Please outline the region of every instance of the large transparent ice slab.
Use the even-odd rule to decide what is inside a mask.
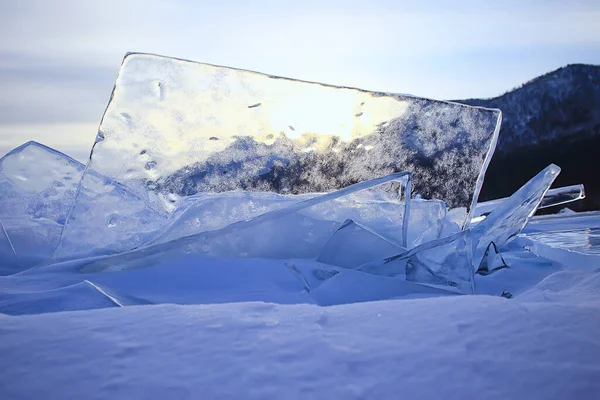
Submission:
[[[237,189],[297,194],[329,191],[398,171],[413,171],[415,179],[414,191],[426,199],[437,198],[452,206],[471,207],[476,201],[486,169],[496,143],[501,115],[499,111],[413,97],[305,82],[247,71],[146,54],[128,54],[123,61],[110,102],[102,120],[82,187],[90,185],[88,174],[94,171],[124,185],[155,210],[171,212],[177,208],[179,199],[201,192],[223,192]],[[125,236],[132,237],[139,229],[137,216],[122,212],[122,228],[131,231]],[[102,224],[88,227],[96,232],[109,231],[110,218],[107,214]],[[97,205],[101,207],[103,199],[97,196],[95,203],[82,208],[87,212]],[[83,209],[75,207],[72,215],[77,216]]]
[[[405,196],[410,190],[411,173],[395,173],[387,176],[366,181],[326,194],[306,199],[286,207],[265,213],[251,219],[237,222],[220,229],[205,232],[164,243],[143,246],[138,249],[113,256],[92,260],[82,268],[86,271],[96,271],[150,266],[159,259],[176,257],[182,254],[193,253],[224,257],[300,258],[316,258],[327,241],[342,223],[336,219],[352,214],[352,208],[348,214],[338,210],[334,219],[317,218],[319,206],[325,203],[330,203],[361,191],[377,190],[394,191],[399,199],[397,206],[403,209],[402,218],[397,223],[397,228],[405,234],[410,211],[410,199]]]
[[[64,154],[33,141],[19,146],[0,159],[0,218],[11,240],[18,257],[31,259],[50,256],[59,241],[62,228],[74,203],[78,185],[84,169],[84,165]]]
[[[539,209],[566,204],[585,198],[585,191],[583,183],[564,187],[556,188],[548,190],[538,208]],[[490,213],[508,198],[502,198],[479,203],[478,202],[472,216],[472,224],[480,222]]]

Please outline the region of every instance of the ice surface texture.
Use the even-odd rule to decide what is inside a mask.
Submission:
[[[540,216],[533,218],[521,235],[524,246],[534,253],[556,261],[562,264],[582,268],[600,268],[600,211],[575,213],[569,215],[559,214],[548,216]]]
[[[541,203],[539,208],[545,208],[558,205],[566,204],[575,201],[580,200],[585,198],[585,190],[583,184],[579,184],[570,186],[552,189],[548,190]]]
[[[470,207],[475,202],[496,143],[501,115],[500,111],[392,94],[379,93],[294,80],[247,71],[145,54],[130,54],[125,57],[109,104],[103,118],[82,185],[84,189],[91,184],[87,176],[94,171],[126,186],[153,210],[171,212],[176,209],[180,198],[202,192],[222,192],[236,189],[293,193],[327,192],[355,183],[401,171],[414,172],[414,190],[425,198],[439,198],[452,206]],[[119,216],[123,227],[131,231],[128,236],[141,229],[137,226],[138,214],[122,211]],[[90,208],[103,203],[101,195],[91,204],[74,208],[73,216],[93,212]],[[109,230],[111,216],[107,215],[103,224],[92,228],[98,232]]]

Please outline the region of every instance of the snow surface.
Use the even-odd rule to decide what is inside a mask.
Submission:
[[[0,316],[0,358],[5,366],[0,377],[0,399],[54,398],[292,398],[347,399],[380,398],[593,399],[600,393],[600,296],[600,270],[554,273],[522,297],[511,300],[488,296],[458,296],[411,300],[393,300],[322,308],[314,305],[287,305],[259,302],[180,306],[176,305],[140,306],[16,317]],[[553,297],[537,296],[538,292],[551,293]]]

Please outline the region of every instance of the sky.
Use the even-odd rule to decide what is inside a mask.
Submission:
[[[454,99],[497,96],[539,75],[571,63],[600,64],[600,0],[579,0],[419,1],[397,0],[347,1],[278,1],[256,0],[239,1],[145,0],[1,0],[0,8],[0,155],[29,140],[36,140],[85,162],[113,87],[121,61],[126,52],[146,52],[235,67],[300,79],[388,92],[404,93],[439,99]]]

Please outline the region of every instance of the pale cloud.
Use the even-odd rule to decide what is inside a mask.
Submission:
[[[59,124],[97,124],[101,118],[123,55],[129,51],[149,52],[260,71],[277,75],[370,89],[413,94],[436,98],[488,97],[497,95],[535,76],[569,63],[600,63],[600,2],[596,1],[510,0],[499,2],[469,1],[326,1],[306,0],[299,2],[258,0],[250,1],[120,0],[87,1],[8,0],[0,4],[0,125],[26,125],[40,130],[39,136],[46,145]],[[21,131],[23,135],[33,131],[28,128]],[[93,141],[94,129],[86,143]],[[2,143],[11,141],[3,136]]]

